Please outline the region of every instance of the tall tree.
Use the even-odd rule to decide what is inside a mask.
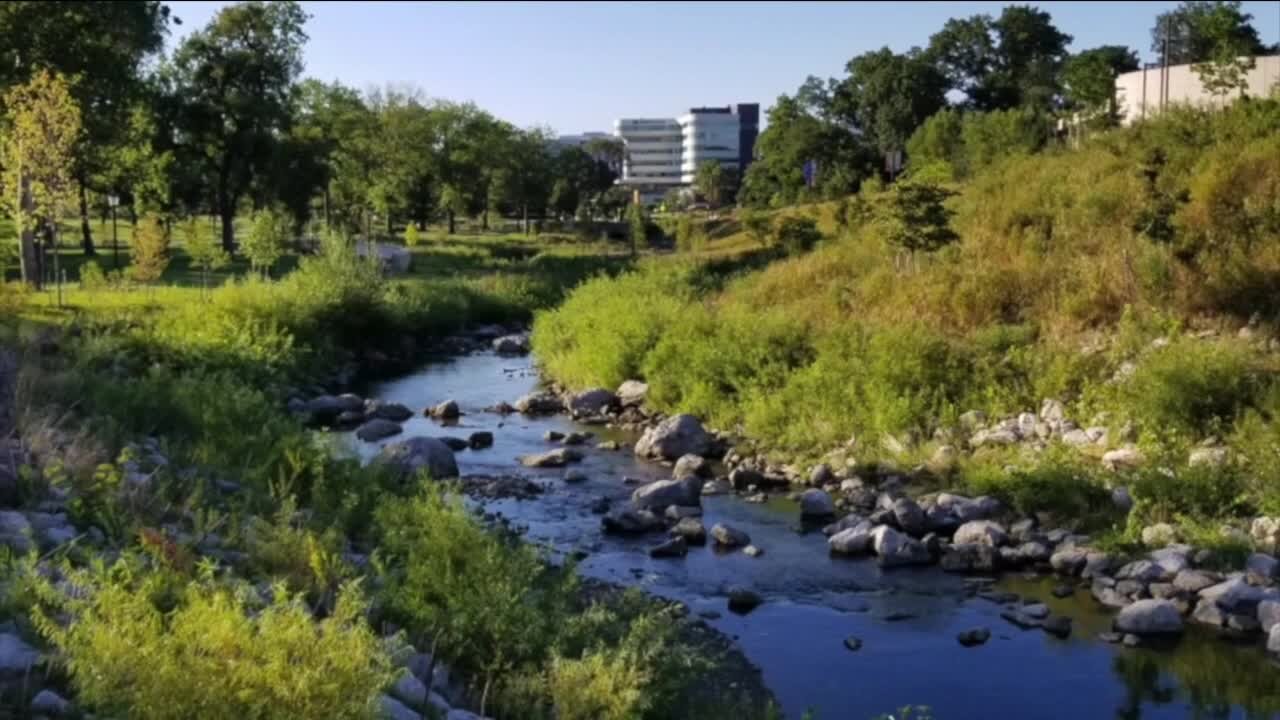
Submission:
[[[1055,28],[1049,13],[1027,6],[1012,5],[1004,8],[998,18],[982,15],[948,21],[941,30],[930,38],[928,55],[949,80],[951,89],[964,93],[967,106],[980,110],[1007,109],[1022,106],[1048,109],[1053,106],[1060,92],[1058,77],[1072,38]]]
[[[39,286],[40,270],[35,235],[42,230],[52,237],[57,251],[57,226],[73,196],[74,148],[81,131],[81,111],[70,91],[70,85],[65,77],[40,70],[28,82],[10,88],[4,96],[6,129],[0,162],[3,172],[0,195],[16,223],[19,235],[21,274],[24,282]]]
[[[302,69],[302,49],[307,37],[302,29],[307,16],[296,2],[269,2],[249,1],[222,8],[207,27],[190,35],[176,51],[173,60],[178,92],[184,102],[181,132],[206,166],[213,183],[217,210],[222,222],[222,245],[229,252],[235,247],[234,218],[237,206],[290,127],[291,90]]]
[[[1114,124],[1116,118],[1115,79],[1119,74],[1139,69],[1139,61],[1136,53],[1125,46],[1107,45],[1083,51],[1071,56],[1064,65],[1062,75],[1065,98],[1068,106],[1083,113],[1094,122],[1107,125]]]
[[[0,90],[27,81],[39,68],[59,72],[72,80],[72,92],[83,113],[83,127],[74,152],[83,246],[86,254],[93,255],[94,247],[88,219],[89,190],[112,191],[105,176],[113,158],[129,146],[130,115],[144,92],[143,64],[162,49],[170,18],[170,9],[159,1],[126,0],[117,2],[62,2],[58,3],[19,1],[0,3]]]
[[[1235,0],[1226,2],[1189,0],[1183,2],[1176,8],[1158,15],[1151,30],[1151,51],[1158,58],[1166,57],[1169,65],[1205,62],[1214,56],[1215,49],[1226,43],[1239,51],[1240,55],[1254,55],[1263,53],[1267,48],[1261,43],[1257,30],[1251,25],[1252,15],[1242,11],[1241,3]]]
[[[946,105],[946,78],[917,48],[906,54],[896,54],[886,47],[854,57],[847,65],[848,76],[836,87],[833,101],[837,116],[862,133],[867,142],[883,153],[902,149],[906,140],[925,119]]]
[[[1238,3],[1217,3],[1199,22],[1198,31],[1208,46],[1208,55],[1194,64],[1193,68],[1206,91],[1222,100],[1233,91],[1243,91],[1248,86],[1246,74],[1255,67],[1254,55],[1262,50],[1255,33],[1250,34],[1245,30],[1252,30],[1247,21],[1251,16],[1240,12]]]

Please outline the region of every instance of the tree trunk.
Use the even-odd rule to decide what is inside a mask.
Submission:
[[[86,184],[83,177],[78,178],[79,192],[79,206],[81,223],[82,239],[82,246],[86,257],[94,257],[96,253],[90,227]]]
[[[529,224],[528,205],[526,203],[522,205],[522,220],[523,232],[527,237],[529,234]]]
[[[482,231],[486,231],[489,229],[488,220],[489,214],[489,210],[487,207],[482,214]]]
[[[39,256],[37,249],[35,234],[29,229],[20,229],[19,241],[20,245],[20,261],[22,281],[39,289],[41,285],[41,278]],[[18,220],[29,219],[33,211],[33,200],[30,194],[29,182],[25,175],[20,174],[19,189],[19,202],[21,210]]]
[[[455,215],[453,210],[447,211],[448,223],[448,234],[453,235],[455,232]]]

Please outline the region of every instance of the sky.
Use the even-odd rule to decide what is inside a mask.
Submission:
[[[994,2],[367,2],[303,2],[309,15],[304,75],[326,81],[337,80],[361,90],[390,85],[416,87],[430,97],[473,103],[519,126],[548,126],[560,133],[610,130],[618,117],[675,117],[693,106],[759,102],[763,112],[782,93],[792,93],[808,75],[839,76],[850,57],[887,45],[897,52],[924,45],[948,18],[998,12],[1008,3]],[[1030,2],[1049,12],[1060,30],[1073,36],[1072,51],[1107,44],[1128,45],[1150,62],[1150,28],[1157,14],[1178,5],[1174,2]],[[173,29],[171,44],[207,23],[225,2],[171,2],[171,8],[184,24]],[[1280,41],[1280,0],[1243,3],[1266,45]]]

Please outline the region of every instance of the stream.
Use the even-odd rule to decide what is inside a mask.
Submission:
[[[1097,605],[1084,587],[1065,600],[1052,597],[1053,579],[1005,576],[996,587],[1038,600],[1073,620],[1073,634],[1062,640],[1038,629],[1022,630],[999,617],[1004,607],[975,596],[963,578],[932,567],[881,570],[873,560],[830,557],[821,532],[800,533],[798,504],[781,498],[753,505],[733,496],[704,497],[704,524],[727,522],[747,532],[764,554],[757,558],[692,546],[686,558],[650,559],[646,550],[664,536],[625,538],[604,535],[590,505],[603,495],[619,505],[634,489],[622,477],[646,480],[670,477],[670,468],[636,459],[629,451],[596,450],[593,443],[613,438],[628,448],[634,434],[577,424],[564,415],[534,418],[496,415],[482,410],[502,400],[510,402],[540,385],[532,359],[477,353],[428,366],[411,375],[365,388],[367,396],[419,409],[454,398],[465,414],[449,428],[419,414],[405,423],[403,434],[378,443],[363,443],[347,432],[330,436],[340,450],[370,459],[383,444],[419,435],[465,437],[476,429],[494,432],[493,448],[457,452],[458,467],[465,474],[523,474],[550,486],[537,499],[485,501],[486,512],[500,513],[527,530],[526,538],[562,552],[586,551],[578,569],[587,576],[630,586],[681,602],[732,639],[755,665],[791,719],[813,708],[818,720],[871,718],[907,705],[928,706],[935,718],[1259,718],[1280,716],[1280,673],[1256,643],[1233,644],[1194,626],[1170,649],[1131,648],[1103,643],[1096,635],[1109,629],[1112,615]],[[561,483],[564,470],[522,468],[515,457],[556,447],[542,438],[548,430],[594,432],[582,463],[570,466],[587,474],[585,483]],[[747,587],[763,595],[765,603],[745,616],[727,611],[728,588]],[[957,643],[956,633],[981,626],[993,633],[986,644],[968,649]],[[851,652],[843,643],[850,635],[862,641],[861,649]]]

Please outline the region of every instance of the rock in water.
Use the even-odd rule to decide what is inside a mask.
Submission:
[[[844,646],[850,651],[855,652],[861,649],[863,645],[863,641],[855,636],[848,636],[843,642]]]
[[[603,388],[594,388],[573,395],[570,399],[568,405],[571,413],[576,416],[598,415],[619,404],[618,397],[612,392]]]
[[[434,479],[452,478],[459,475],[457,463],[453,451],[440,439],[424,437],[415,437],[384,446],[379,457],[379,461],[388,463],[405,473],[412,473],[424,470]]]
[[[409,419],[413,416],[413,412],[403,404],[395,403],[386,403],[379,401],[375,401],[372,405],[366,415],[373,418],[378,418],[395,422],[403,422]]]
[[[718,545],[729,548],[744,546],[751,544],[751,540],[748,534],[729,525],[721,523],[717,523],[712,529],[710,533],[712,538]]]
[[[686,540],[682,537],[677,536],[649,549],[649,555],[654,558],[663,558],[682,557],[686,555],[688,550]]]
[[[523,334],[514,334],[497,338],[493,342],[493,349],[497,354],[507,356],[519,356],[528,354],[529,350],[529,339],[527,335]]]
[[[433,417],[444,420],[457,419],[460,415],[460,409],[456,401],[451,399],[440,403],[433,408],[430,413]]]
[[[571,448],[559,448],[545,452],[532,455],[520,456],[519,460],[521,464],[527,467],[547,468],[552,467],[562,467],[571,462],[579,462],[582,458],[582,454]]]
[[[632,502],[636,507],[654,510],[662,510],[669,506],[701,506],[702,482],[700,478],[691,476],[678,480],[659,480],[637,488],[632,495]]]
[[[972,647],[983,644],[989,640],[990,636],[990,630],[984,627],[980,627],[964,631],[958,634],[957,639],[960,644],[965,647]]]
[[[670,531],[672,535],[682,537],[688,544],[695,545],[701,545],[705,544],[707,535],[705,527],[701,521],[696,518],[691,517],[687,517],[678,521],[676,525]]]
[[[468,444],[471,449],[483,449],[491,447],[494,442],[494,436],[492,432],[486,431],[478,431],[471,433],[468,439]]]
[[[800,498],[801,518],[807,520],[825,520],[835,517],[835,505],[830,495],[825,491],[815,488],[810,488],[802,493]]]
[[[1114,622],[1114,627],[1117,632],[1141,636],[1146,635],[1157,635],[1180,634],[1183,630],[1183,620],[1175,604],[1169,600],[1141,599],[1121,609]]]
[[[635,454],[649,459],[676,460],[686,454],[706,456],[712,448],[713,440],[696,418],[691,415],[683,414],[670,417],[645,432],[635,446]]]
[[[1007,543],[1008,535],[1004,528],[997,523],[985,520],[975,520],[963,524],[957,529],[953,540],[954,544],[979,544],[998,547]]]
[[[514,407],[518,412],[529,415],[555,414],[564,411],[564,404],[558,396],[547,392],[539,392],[523,396],[516,401]]]
[[[373,418],[362,425],[354,432],[361,441],[372,442],[399,434],[403,430],[399,424],[390,420],[379,418]]]
[[[747,614],[763,603],[763,598],[758,594],[750,590],[742,589],[735,589],[730,591],[728,601],[728,607],[730,611],[739,614]]]

